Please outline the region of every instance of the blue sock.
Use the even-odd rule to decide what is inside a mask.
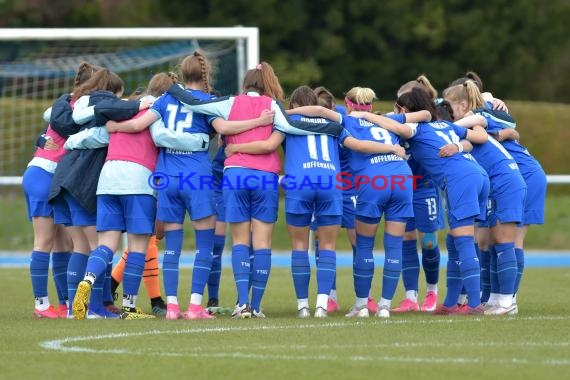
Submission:
[[[474,240],[473,236],[462,236],[454,238],[455,247],[458,252],[460,261],[459,265],[464,288],[466,291],[468,299],[468,305],[471,307],[477,307],[480,303],[480,267],[475,250]]]
[[[53,252],[51,257],[52,261],[52,272],[58,296],[59,304],[65,304],[68,298],[67,279],[67,269],[69,261],[71,254],[70,252]]]
[[[109,260],[112,260],[113,253],[109,247],[102,245],[100,245],[91,252],[88,259],[86,268],[84,273],[89,273],[94,274],[95,278],[104,277]]]
[[[249,257],[250,248],[246,245],[240,244],[232,246],[232,267],[238,295],[238,304],[240,305],[249,304],[249,289],[250,267],[251,265]]]
[[[103,285],[103,298],[104,304],[111,304],[114,302],[112,288],[112,270],[113,262],[112,258],[110,259],[108,263],[106,268],[104,284]]]
[[[402,247],[402,261],[401,265],[402,269],[402,276],[404,287],[406,291],[418,290],[419,270],[419,260],[417,246],[417,240],[407,240],[403,241]]]
[[[102,276],[97,276],[91,290],[90,298],[89,303],[89,309],[94,311],[96,310],[100,310],[104,308],[103,299],[103,291],[105,279],[105,275],[100,275]]]
[[[422,264],[424,271],[425,275],[426,283],[431,285],[438,284],[439,280],[440,253],[440,249],[438,245],[430,249],[426,248],[422,248]]]
[[[253,269],[254,253],[253,246],[251,245],[249,249],[249,256],[250,270],[248,282],[248,295],[251,290],[252,284]],[[251,241],[250,239],[251,244],[253,244],[253,237],[251,237]]]
[[[291,258],[291,269],[293,281],[296,297],[298,299],[303,299],[308,298],[308,291],[310,280],[311,272],[308,251],[299,251],[293,250]]]
[[[444,306],[449,307],[455,306],[462,289],[462,279],[459,264],[459,255],[456,249],[453,237],[449,233],[446,237],[446,245],[448,252],[447,275],[447,294],[444,302]]]
[[[32,251],[30,265],[30,273],[34,297],[38,298],[41,297],[47,297],[48,295],[47,287],[48,281],[48,277],[50,258],[50,252]]]
[[[517,293],[519,289],[520,283],[524,270],[524,250],[521,248],[515,248],[515,254],[517,261],[517,276],[515,282],[515,294]]]
[[[476,241],[474,245],[475,247],[476,256],[479,262],[481,261],[481,255],[478,243]]]
[[[490,257],[490,279],[491,293],[500,293],[500,286],[498,278],[497,267],[497,255],[493,245],[489,247]]]
[[[197,230],[195,231],[196,241],[196,253],[192,276],[192,281],[191,294],[204,294],[204,289],[208,281],[212,265],[212,257],[214,241],[214,229]]]
[[[176,230],[166,231],[164,239],[165,241],[165,248],[162,266],[164,287],[166,296],[177,296],[179,279],[179,263],[181,252],[184,233],[182,229]]]
[[[495,250],[497,253],[497,270],[500,292],[502,294],[506,295],[515,293],[515,285],[517,274],[517,261],[515,253],[514,242],[507,243],[495,244]]]
[[[252,310],[261,311],[261,301],[266,288],[271,268],[271,249],[255,249],[254,253],[252,281],[252,291],[251,306]]]
[[[336,269],[335,270],[333,281],[331,288],[331,290],[336,290]],[[317,256],[318,252],[318,240],[316,240],[315,243],[315,253]],[[355,247],[353,247],[353,253],[354,255],[354,251]],[[336,258],[336,254],[335,252],[335,256]],[[336,266],[334,267],[336,268]]]
[[[331,288],[331,290],[335,290],[336,292],[336,269],[334,274],[333,281]]]
[[[353,277],[354,277],[356,261],[356,245],[354,246],[352,246],[353,260],[352,264],[353,263],[352,267],[353,271]]]
[[[84,277],[87,264],[89,257],[88,255],[80,254],[82,253],[73,252],[70,258],[68,265],[67,274],[68,294],[68,298],[71,303],[74,299],[78,284]],[[71,306],[69,310],[71,316]]]
[[[481,259],[480,263],[481,265],[481,289],[482,293],[481,298],[481,302],[487,302],[489,298],[491,289],[490,276],[490,254],[488,250],[481,250]]]
[[[123,293],[127,295],[138,295],[138,293],[145,265],[146,253],[130,251],[127,258],[125,266],[123,281]]]
[[[374,262],[373,251],[375,240],[375,236],[364,236],[357,233],[356,238],[356,253],[354,261],[354,286],[357,298],[367,298],[370,293],[371,285],[374,272]]]
[[[388,300],[392,300],[396,291],[397,286],[402,269],[402,261],[403,237],[394,236],[385,232],[384,235],[384,240],[385,256],[383,272],[382,293],[382,298]],[[417,288],[417,276],[419,276],[419,261],[416,254],[417,266],[418,270],[416,278],[416,290]]]
[[[210,273],[208,279],[208,294],[209,298],[219,299],[219,290],[221,274],[222,266],[222,256],[225,245],[226,240],[225,235],[214,235],[214,241],[212,263]]]
[[[320,250],[319,256],[319,261],[317,265],[316,275],[317,279],[317,294],[324,294],[329,295],[333,284],[336,272],[336,252],[331,250]]]

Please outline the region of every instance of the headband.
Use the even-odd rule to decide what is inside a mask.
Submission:
[[[372,108],[372,104],[360,104],[352,102],[348,97],[345,97],[345,103],[353,109],[357,111],[366,111],[371,112]]]

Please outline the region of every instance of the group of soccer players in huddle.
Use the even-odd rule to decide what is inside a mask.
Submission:
[[[299,318],[324,317],[339,310],[336,295],[336,244],[341,227],[346,229],[353,249],[354,303],[345,317],[389,317],[391,313],[422,311],[442,315],[512,315],[518,313],[516,297],[524,267],[523,240],[529,225],[543,223],[547,179],[541,166],[518,141],[516,125],[503,102],[483,92],[481,79],[471,72],[451,83],[441,98],[424,75],[401,86],[392,112],[384,115],[372,112],[373,89],[356,87],[347,91],[343,106],[336,106],[334,97],[326,88],[301,86],[292,92],[286,112],[280,105],[285,96],[271,66],[264,61],[245,73],[241,95],[216,97],[209,85],[209,64],[203,55],[196,51],[181,62],[179,75],[164,72],[153,76],[145,92],[122,101],[124,82],[113,72],[84,62],[79,68],[72,92],[61,96],[43,116],[49,124],[24,175],[23,186],[34,231],[34,246],[29,267],[35,300],[34,315],[39,318],[110,319],[124,318],[213,319],[218,309],[221,258],[229,225],[232,269],[237,291],[233,318],[266,318],[261,306],[271,269],[272,232],[277,218],[280,188],[284,191],[286,224],[291,238],[291,270]],[[183,225],[187,212],[194,228],[196,249],[189,306],[181,311],[178,301],[179,263],[184,237]],[[377,304],[372,296],[375,238],[382,215],[384,219],[384,258],[381,297]],[[437,231],[444,228],[444,204],[447,218],[447,294],[438,306],[440,254]],[[315,237],[317,296],[313,314],[309,304],[309,239],[313,228]],[[144,276],[154,315],[144,313],[137,305],[138,290]],[[50,305],[47,291],[50,256],[60,307]],[[419,265],[418,239],[420,243],[427,290],[421,306],[418,299]],[[158,283],[157,240],[164,240],[162,272],[166,303],[161,297]],[[129,245],[117,269],[111,266],[125,231]],[[401,275],[407,296],[396,308],[391,305]],[[121,279],[123,284],[122,308],[114,306],[113,295]],[[209,158],[210,143],[219,145],[214,159]],[[284,167],[283,172],[278,147],[283,146]],[[207,285],[209,300],[202,300]]]

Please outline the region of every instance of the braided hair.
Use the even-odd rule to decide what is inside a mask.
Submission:
[[[202,53],[196,51],[192,54],[184,58],[180,65],[180,69],[182,80],[185,84],[202,82],[203,91],[209,94],[212,90],[210,86],[209,79],[210,68],[206,58]]]

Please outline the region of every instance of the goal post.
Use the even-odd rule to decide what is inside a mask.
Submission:
[[[222,95],[239,93],[245,72],[259,63],[259,31],[257,27],[236,26],[199,28],[187,27],[157,28],[0,28],[0,215],[0,251],[30,249],[33,235],[26,217],[26,206],[21,186],[23,173],[34,152],[36,137],[47,124],[42,117],[44,111],[62,94],[71,90],[76,70],[82,61],[105,67],[119,75],[125,81],[125,96],[146,85],[154,73],[174,70],[184,57],[199,49],[209,59],[213,86]]]

